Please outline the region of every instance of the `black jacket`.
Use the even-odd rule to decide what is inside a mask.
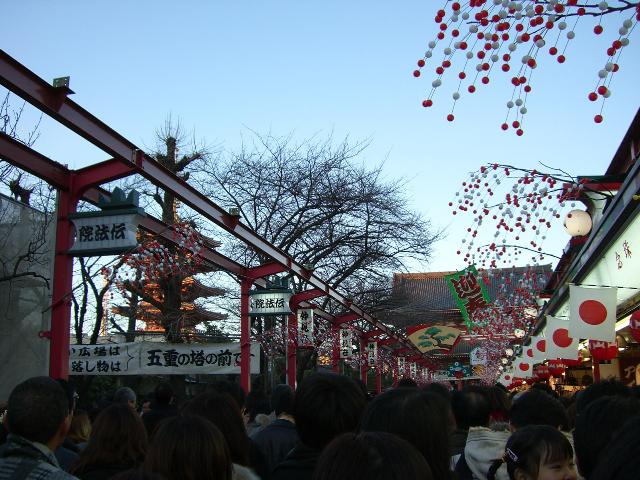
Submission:
[[[297,432],[293,423],[284,419],[277,419],[255,435],[253,440],[257,447],[264,455],[267,465],[268,471],[273,471],[276,466],[283,461],[289,452],[298,444],[299,440]]]
[[[284,461],[277,465],[272,474],[271,480],[311,480],[321,452],[320,450],[313,449],[302,444],[298,444],[287,456]]]

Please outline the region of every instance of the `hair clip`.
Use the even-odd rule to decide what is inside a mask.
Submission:
[[[506,448],[505,453],[513,462],[517,462],[518,461],[518,457],[511,449],[507,448]]]

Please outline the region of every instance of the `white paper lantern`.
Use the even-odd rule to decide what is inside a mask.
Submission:
[[[573,237],[587,235],[590,231],[592,227],[592,220],[590,215],[585,211],[576,209],[569,212],[565,218],[564,223],[565,228],[568,234]]]

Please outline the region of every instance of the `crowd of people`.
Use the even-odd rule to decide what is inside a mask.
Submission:
[[[87,412],[77,408],[77,394],[67,382],[46,377],[33,377],[15,386],[8,400],[1,431],[5,441],[0,447],[0,479],[35,480],[214,480],[486,480],[623,480],[640,478],[640,396],[637,391],[614,380],[599,381],[570,398],[560,398],[545,383],[511,395],[500,386],[469,385],[454,392],[437,382],[420,388],[409,379],[375,397],[368,393],[364,385],[347,377],[318,372],[306,378],[295,392],[287,385],[277,385],[268,397],[257,389],[246,395],[236,382],[221,381],[210,384],[207,391],[178,405],[169,383],[157,384],[151,400],[138,407],[135,391],[122,386],[99,412]]]

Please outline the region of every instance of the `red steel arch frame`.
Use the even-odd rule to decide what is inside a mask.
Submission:
[[[0,157],[20,168],[42,179],[59,191],[51,313],[50,352],[50,375],[55,378],[67,378],[70,334],[72,274],[73,258],[66,253],[72,244],[73,227],[67,217],[75,211],[81,199],[95,204],[102,184],[139,173],[155,185],[173,193],[180,201],[188,205],[204,217],[272,259],[269,263],[251,268],[243,266],[209,248],[202,253],[204,260],[235,275],[240,279],[241,293],[241,385],[247,392],[250,388],[250,324],[248,294],[252,284],[264,284],[263,277],[282,272],[289,272],[305,280],[313,288],[294,296],[293,306],[308,306],[308,300],[321,296],[329,297],[344,306],[348,313],[341,317],[336,318],[324,312],[320,315],[332,323],[332,328],[338,328],[341,324],[361,319],[367,323],[376,337],[384,338],[387,348],[395,345],[421,355],[415,346],[359,307],[290,257],[184,181],[159,164],[131,142],[67,97],[71,90],[53,87],[0,49],[0,84],[105,152],[113,158],[81,169],[71,170],[5,135],[0,133]],[[288,343],[287,372],[289,383],[295,387],[295,342]],[[149,216],[139,226],[160,235],[167,234],[166,225]],[[362,331],[361,337],[368,336],[367,331]],[[376,384],[380,384],[378,368]]]

